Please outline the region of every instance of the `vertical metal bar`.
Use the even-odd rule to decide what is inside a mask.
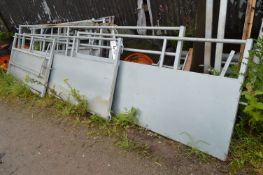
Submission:
[[[44,86],[45,86],[43,91],[41,95],[43,97],[44,97],[47,91],[47,89],[49,86],[49,80],[52,69],[52,66],[54,58],[55,47],[56,43],[56,39],[53,39],[51,48],[50,53],[50,55],[48,59],[47,69],[44,79]]]
[[[34,36],[32,36],[30,42],[29,52],[31,52],[34,46],[33,47],[34,43]]]
[[[10,59],[8,67],[7,73],[10,73],[10,69],[12,65],[11,65],[13,58],[14,52],[14,48],[16,48],[17,40],[18,36],[17,38],[17,32],[14,37],[13,44],[12,42],[12,47]]]
[[[115,68],[114,71],[113,77],[116,77],[113,80],[111,88],[111,92],[113,93],[115,89],[117,78],[116,78],[118,74],[118,67],[120,63],[120,57],[123,47],[123,42],[121,38],[118,38],[116,43],[116,40],[115,43],[117,44],[117,48],[111,49],[114,56],[115,54],[116,58],[114,61]],[[111,111],[113,99],[113,96],[110,96],[109,103],[107,111]],[[111,115],[109,113],[109,119],[111,119]]]
[[[80,40],[81,39],[77,38],[76,47],[76,53],[78,53],[79,52]],[[77,33],[77,37],[81,36],[80,35],[78,31]]]
[[[183,41],[178,41],[177,43],[176,54],[175,58],[174,67],[175,69],[179,69],[181,57],[181,55],[183,47]],[[184,26],[180,26],[179,37],[184,37],[185,35],[185,28]]]
[[[40,43],[40,49],[42,52],[43,48],[43,42],[45,41],[40,42],[42,41],[38,42]],[[42,27],[40,30],[41,37],[43,35],[44,31],[44,29]]]
[[[65,53],[66,57],[68,53],[69,43],[69,38],[67,38],[66,46]],[[67,34],[65,35],[69,36],[69,32],[70,28],[68,26],[67,29]]]
[[[21,48],[21,42],[20,37],[22,36],[19,36],[22,34],[22,29],[20,25],[19,28],[19,34],[20,34],[18,37],[17,35],[18,43],[18,48]]]
[[[206,29],[205,38],[212,38],[213,19],[213,5],[214,0],[206,0]],[[212,43],[205,43],[204,61],[204,72],[207,73],[208,73],[208,71],[211,66],[211,57]]]
[[[224,77],[230,65],[230,63],[231,63],[233,58],[235,54],[235,51],[232,50],[230,53],[226,62],[223,69],[222,70],[221,74],[219,75],[222,77]]]
[[[160,55],[159,67],[163,67],[163,66],[165,55],[167,44],[167,39],[164,39],[163,44],[161,56]]]
[[[76,38],[74,36],[73,41],[71,51],[71,57],[75,56],[74,55],[75,48]]]
[[[244,52],[242,61],[239,75],[238,79],[242,85],[245,79],[245,75],[247,71],[248,62],[249,60],[248,61],[249,57],[249,51],[252,49],[253,45],[253,39],[248,39],[246,44]]]
[[[259,38],[262,37],[263,37],[263,19],[262,17],[262,22],[259,34]]]
[[[51,31],[51,36],[53,36],[54,32],[54,28],[52,26]]]
[[[59,42],[57,42],[56,46],[56,50],[59,50]],[[58,30],[58,37],[61,33],[61,28],[56,29]]]
[[[218,31],[217,38],[219,39],[223,39],[225,35],[225,30],[226,20],[227,10],[228,0],[220,0],[220,10],[219,14]],[[215,63],[215,67],[214,67],[216,71],[220,72],[221,70],[222,63],[223,45],[222,43],[217,43],[216,48]]]
[[[25,45],[25,36],[22,36],[22,43],[21,48],[23,49]]]

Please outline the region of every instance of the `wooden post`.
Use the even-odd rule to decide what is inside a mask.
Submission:
[[[205,37],[205,22],[206,14],[205,16],[206,11],[204,10],[206,6],[206,0],[198,0],[197,6],[196,25],[197,29],[196,30],[195,36],[198,37],[202,38]],[[199,65],[203,65],[204,63],[204,43],[200,43],[196,42],[193,45],[193,58],[192,63],[191,70],[197,72],[203,72],[204,68]]]
[[[245,21],[243,30],[243,34],[242,39],[245,40],[250,38],[251,37],[251,33],[253,25],[254,17],[255,13],[256,3],[258,1],[254,0],[248,0],[247,5],[247,7]],[[241,61],[242,60],[245,47],[245,45],[241,45],[240,52],[240,63]]]
[[[184,71],[190,71],[191,69],[193,58],[193,48],[190,48],[186,57],[186,61],[185,62],[183,68]]]

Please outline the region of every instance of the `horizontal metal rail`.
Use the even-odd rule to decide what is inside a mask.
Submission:
[[[181,41],[198,42],[206,42],[217,43],[242,44],[246,44],[246,40],[229,39],[225,39],[207,38],[203,38],[185,37],[181,37],[163,36],[158,36],[140,35],[120,34],[114,34],[98,33],[80,32],[78,33],[82,34],[98,36],[104,36],[113,37],[111,36],[127,38],[146,39],[156,39],[163,40],[163,39]]]
[[[135,30],[141,29],[144,30],[175,30],[179,31],[181,28],[185,26],[175,27],[160,27],[142,26],[55,26],[41,25],[43,26],[37,25],[20,25],[21,28],[31,28],[35,29],[37,27],[41,27],[38,29],[43,28],[43,29],[52,28],[61,28],[78,29],[108,29],[112,29]]]
[[[160,51],[147,50],[139,49],[127,48],[123,48],[123,51],[134,52],[144,53],[149,54],[160,55],[163,53]],[[83,44],[79,44],[79,46],[83,46],[91,48],[97,48],[106,49],[110,49],[110,46],[101,46],[97,45]],[[175,56],[176,54],[177,53],[170,52],[166,52],[165,55],[170,56]]]
[[[30,37],[34,37],[34,39],[42,39],[47,40],[45,39],[53,40],[54,38],[58,39],[62,38],[69,39],[84,39],[82,40],[88,39],[101,40],[110,41],[114,41],[117,39],[115,38],[106,38],[100,37],[84,36],[86,37],[78,36],[72,36],[58,35],[54,35],[38,34],[17,34],[20,36]],[[49,37],[51,38],[48,38]]]

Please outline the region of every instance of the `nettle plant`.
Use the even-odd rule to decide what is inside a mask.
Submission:
[[[248,67],[249,67],[245,86],[245,89],[243,93],[243,97],[244,97],[248,104],[244,109],[244,113],[247,115],[246,119],[247,123],[251,128],[256,130],[259,131],[263,131],[263,37],[262,36],[257,42],[254,47],[254,49],[250,52],[250,56],[251,58]]]

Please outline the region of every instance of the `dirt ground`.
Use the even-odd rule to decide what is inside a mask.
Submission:
[[[228,168],[227,164],[211,158],[205,163],[193,156],[188,156],[182,153],[185,147],[180,144],[173,142],[163,138],[153,138],[150,133],[147,134],[131,130],[129,134],[133,139],[142,141],[149,145],[151,152],[150,158],[141,155],[136,152],[128,152],[116,146],[116,141],[113,137],[93,136],[88,136],[89,128],[82,126],[76,126],[69,121],[63,122],[59,119],[54,117],[47,110],[41,109],[27,109],[26,105],[22,104],[11,104],[0,100],[0,175],[119,175],[155,175],[160,174],[164,175],[189,174],[228,174]]]

